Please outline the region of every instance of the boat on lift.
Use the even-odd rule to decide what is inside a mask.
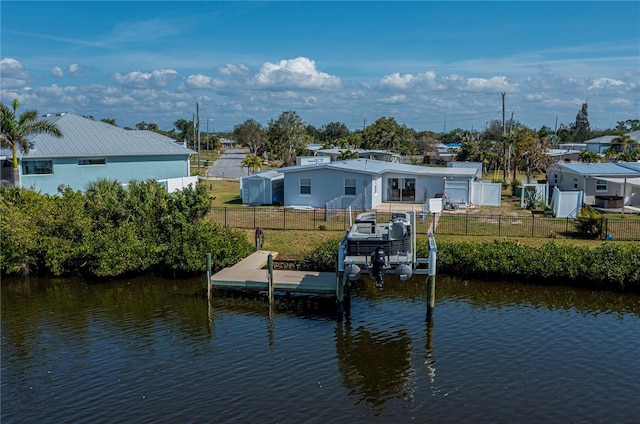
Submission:
[[[376,287],[382,289],[384,285],[384,274],[393,273],[401,280],[407,280],[416,272],[415,241],[415,211],[413,217],[407,212],[393,212],[389,222],[378,223],[376,212],[367,212],[357,215],[355,222],[346,233],[340,244],[338,257],[340,269],[344,270],[344,275],[351,281],[357,280],[362,272],[368,273],[376,282]]]

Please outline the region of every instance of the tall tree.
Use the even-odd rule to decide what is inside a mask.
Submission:
[[[551,160],[548,154],[548,149],[550,146],[550,142],[548,139],[542,140],[538,138],[536,132],[530,129],[525,127],[516,129],[511,135],[513,142],[513,153],[512,157],[514,173],[513,180],[517,179],[517,171],[521,169],[525,170],[527,175],[527,182],[531,181],[531,173],[538,170],[542,171],[549,165]]]
[[[399,147],[403,139],[403,129],[394,118],[380,117],[373,124],[365,128],[364,133],[362,146],[360,147],[367,149],[376,149],[397,150]]]
[[[315,127],[314,125],[310,124],[306,125],[305,129],[310,138],[310,140],[316,141],[320,139],[320,130]]]
[[[253,119],[248,119],[241,124],[235,126],[233,132],[233,137],[235,141],[244,146],[248,147],[251,154],[258,155],[260,150],[266,142],[266,133],[262,125]]]
[[[293,111],[283,111],[276,120],[270,120],[267,132],[269,150],[273,156],[289,165],[295,164],[295,156],[304,152],[311,139],[306,130],[306,128],[298,114]]]
[[[575,136],[575,141],[582,142],[588,139],[590,135],[590,126],[588,118],[588,107],[587,102],[582,104],[581,110],[577,113],[575,122],[573,128]]]
[[[332,122],[321,127],[319,135],[319,139],[321,143],[334,142],[340,139],[345,138],[351,133],[345,123],[337,122]]]
[[[621,133],[627,133],[635,131],[640,129],[640,119],[628,119],[630,120],[622,121],[618,121],[617,123],[616,130]]]
[[[194,130],[193,121],[190,121],[182,119],[179,119],[173,123],[178,132],[179,132],[178,136],[178,140],[187,143],[191,141],[193,147],[193,142],[195,138],[194,136],[195,132]]]
[[[14,186],[19,186],[19,172],[17,154],[18,146],[26,156],[29,152],[29,135],[48,134],[57,137],[62,137],[62,133],[56,125],[45,120],[38,119],[38,114],[37,110],[28,110],[19,116],[16,114],[19,106],[19,101],[16,97],[12,103],[12,109],[3,103],[0,103],[0,118],[1,122],[0,139],[1,145],[12,148],[12,175]]]

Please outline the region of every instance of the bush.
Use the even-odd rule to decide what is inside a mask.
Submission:
[[[336,268],[337,254],[341,238],[332,238],[323,242],[315,248],[304,257],[304,262],[306,267],[319,271],[335,271]]]
[[[596,239],[602,236],[603,220],[602,215],[590,207],[584,207],[580,209],[574,225],[579,236],[585,239]]]
[[[131,182],[125,191],[117,181],[99,180],[87,187],[86,195],[67,188],[60,196],[43,195],[27,189],[2,189],[2,201],[0,205],[0,223],[3,229],[3,244],[0,253],[0,266],[2,273],[11,274],[38,272],[51,275],[80,274],[92,278],[109,278],[128,274],[161,271],[173,274],[204,272],[206,268],[206,253],[212,253],[214,268],[219,269],[230,265],[247,256],[253,250],[243,231],[221,227],[207,220],[209,205],[205,187],[200,185],[170,194],[155,181]]]
[[[582,247],[560,244],[555,239],[539,247],[530,247],[506,239],[501,241],[477,243],[469,242],[450,242],[438,244],[437,263],[437,273],[477,278],[506,279],[513,279],[541,284],[556,284],[599,289],[640,292],[640,244],[618,246],[608,241],[596,248]],[[304,259],[306,268],[320,271],[335,271],[337,251],[341,238],[334,238],[324,242],[311,251]],[[428,257],[428,242],[426,238],[418,238],[417,243],[417,257]]]
[[[523,246],[519,242],[501,241],[478,243],[463,242],[443,243],[438,244],[438,272],[452,275],[471,276],[478,278],[493,278],[526,280],[541,283],[563,284],[601,289],[640,291],[640,245],[631,245],[619,246],[605,241],[599,248],[594,248],[560,245],[554,240],[538,248]],[[420,243],[417,254],[425,256],[427,248],[425,243]]]

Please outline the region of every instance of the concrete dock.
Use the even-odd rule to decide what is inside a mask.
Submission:
[[[268,271],[266,267],[269,253],[275,259],[279,253],[259,250],[232,266],[219,271],[211,277],[212,288],[227,289],[262,290],[268,290]],[[275,291],[336,295],[336,284],[337,278],[335,273],[329,272],[302,271],[292,270],[273,270],[273,287]]]

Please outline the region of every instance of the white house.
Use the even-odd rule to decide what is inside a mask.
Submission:
[[[549,186],[552,191],[557,187],[560,192],[582,191],[582,202],[587,205],[609,208],[618,208],[622,206],[640,206],[640,163],[618,162],[620,163],[558,163],[549,168],[547,172],[547,178]]]
[[[342,209],[350,206],[365,209],[372,209],[384,202],[393,202],[414,204],[419,203],[423,204],[430,198],[440,195],[447,198],[448,202],[469,205],[472,197],[472,185],[477,175],[477,168],[457,168],[427,167],[364,159],[348,160],[288,167],[275,170],[283,175],[284,206],[304,206],[318,208],[335,208]],[[242,188],[250,183],[245,176],[242,183]]]
[[[98,179],[113,179],[125,184],[131,181],[156,180],[163,184],[171,191],[197,181],[197,177],[190,177],[190,155],[196,153],[170,138],[154,132],[145,130],[127,130],[107,123],[96,121],[72,113],[46,114],[43,119],[56,125],[63,135],[60,139],[43,133],[30,137],[30,149],[27,156],[18,151],[20,186],[33,189],[45,194],[55,194],[67,187],[77,190],[84,190],[89,183]],[[3,184],[12,185],[11,176],[11,149],[3,149],[0,153]]]
[[[358,154],[358,158],[373,160],[394,162],[398,162],[399,158],[399,155],[390,151],[384,150],[371,150],[355,148],[350,149],[344,148],[333,148],[331,149],[317,149],[314,153],[318,156],[323,156],[330,157],[332,161],[336,161],[343,152],[350,151]]]

